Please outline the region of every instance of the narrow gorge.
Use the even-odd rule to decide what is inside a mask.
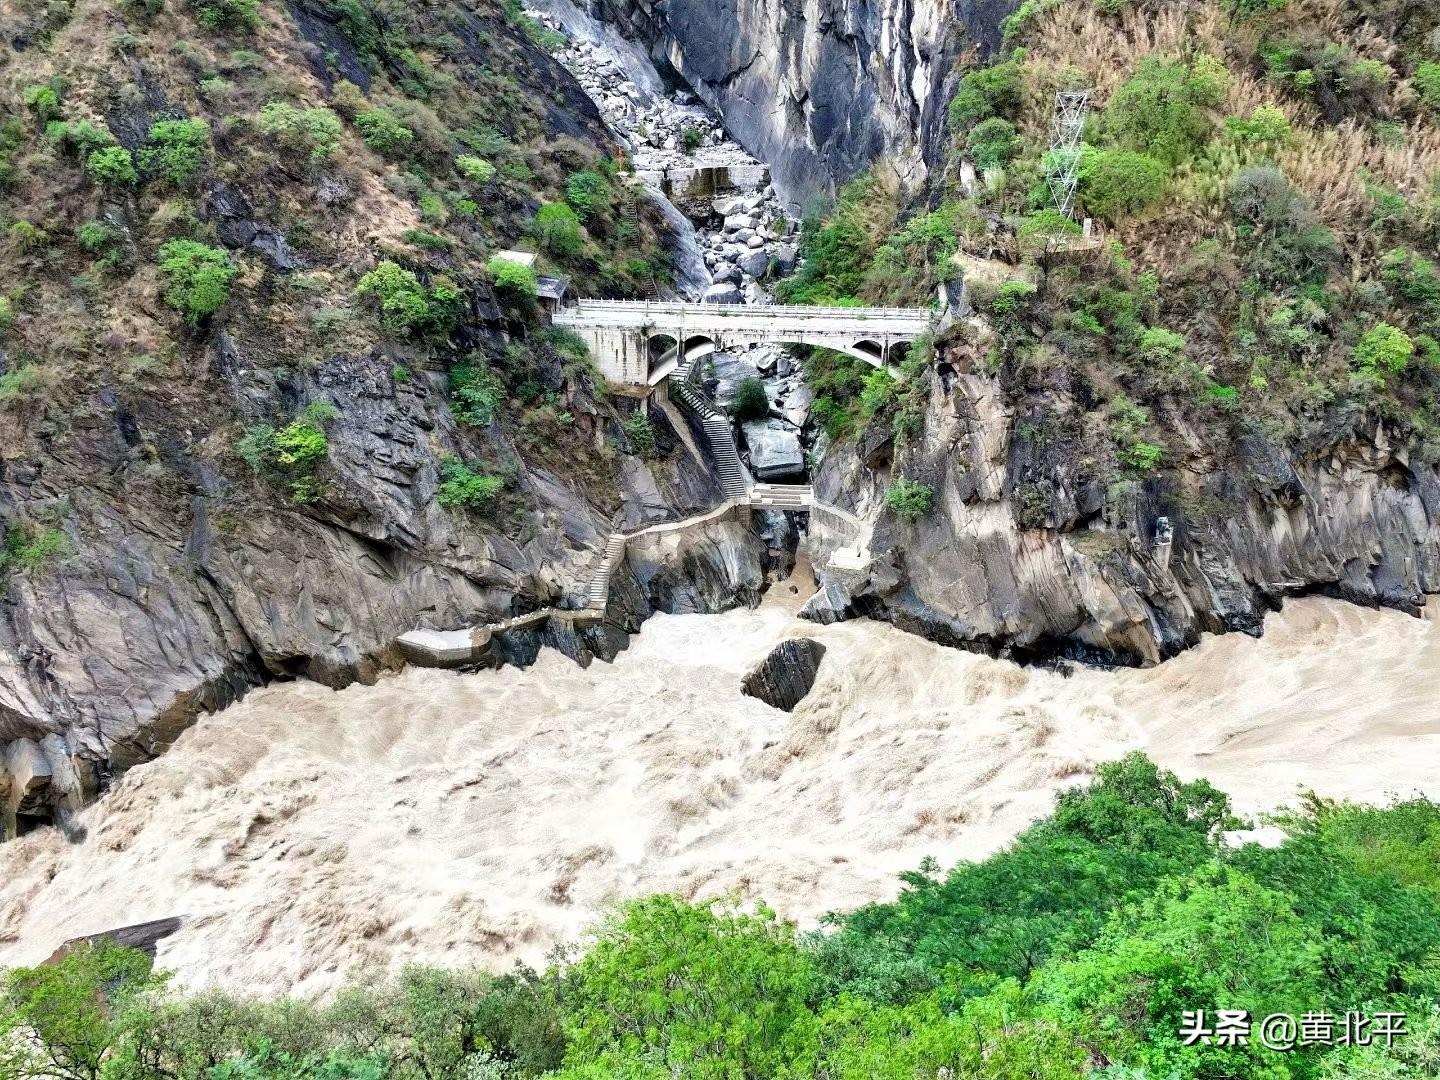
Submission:
[[[0,294],[0,966],[65,965],[88,937],[135,925],[175,988],[339,1003],[322,1047],[270,1034],[161,1070],[164,1038],[98,1063],[89,1080],[308,1080],[728,1077],[1366,1080],[1425,1071],[1172,1054],[1175,1003],[1221,1007],[1213,986],[1174,992],[1141,1037],[1054,972],[1139,954],[1207,903],[1306,938],[1295,955],[1381,955],[1349,1001],[1433,1008],[1430,936],[1440,710],[1434,703],[1440,556],[1440,16],[1415,0],[1025,0],[283,0],[68,0],[1,11],[2,68]],[[675,991],[684,935],[711,917],[804,968],[783,1039],[751,1014],[685,1043],[686,1008],[640,1019],[584,988],[656,904],[658,989],[635,1012]],[[346,994],[416,977],[412,964],[517,981],[444,1068],[356,1052]],[[47,1042],[0,979],[0,1049]],[[1029,1034],[1012,1073],[995,1064],[1014,1013]],[[752,958],[727,957],[693,981],[742,979]],[[1392,903],[1359,931],[1336,911]],[[1426,927],[1404,945],[1399,911]]]

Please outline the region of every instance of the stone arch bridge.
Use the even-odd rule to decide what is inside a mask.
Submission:
[[[770,343],[799,343],[829,348],[894,373],[906,346],[930,328],[932,312],[918,308],[849,308],[787,305],[728,305],[700,303],[582,299],[554,313],[553,324],[571,330],[585,341],[603,376],[614,385],[645,387],[656,385],[684,361],[693,361],[718,350]]]

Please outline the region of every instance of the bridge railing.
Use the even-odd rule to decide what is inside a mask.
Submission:
[[[740,318],[750,315],[765,314],[822,315],[841,318],[894,317],[911,319],[928,318],[938,312],[931,308],[868,307],[847,307],[816,305],[790,305],[776,304],[754,305],[729,305],[674,301],[620,300],[579,298],[572,306],[563,309],[556,315],[579,314],[584,307],[601,308],[617,308],[642,311],[649,310],[665,314],[691,312]]]

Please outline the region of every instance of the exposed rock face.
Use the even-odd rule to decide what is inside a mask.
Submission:
[[[777,645],[759,665],[745,676],[742,682],[743,692],[785,712],[791,712],[810,691],[818,673],[818,667],[826,651],[825,646],[812,639],[801,638],[787,640]]]
[[[877,159],[890,158],[907,181],[919,181],[938,153],[954,57],[967,46],[987,52],[997,48],[1000,22],[1015,6],[1014,0],[882,0],[872,5],[826,0],[600,0],[605,12],[632,40],[649,42],[653,56],[674,68],[723,118],[728,131],[757,158],[769,164],[776,187],[794,206],[827,192]]]
[[[212,412],[188,396],[185,407],[156,398],[134,415],[112,398],[51,442],[47,456],[0,458],[0,507],[22,496],[32,506],[68,496],[71,513],[63,522],[76,554],[41,574],[11,573],[0,584],[0,803],[7,832],[16,828],[16,815],[59,816],[91,799],[109,774],[160,754],[200,711],[218,709],[270,679],[300,675],[335,686],[371,679],[396,660],[390,643],[416,625],[450,628],[509,616],[547,605],[579,606],[593,565],[615,521],[568,480],[524,463],[497,431],[496,455],[521,463],[514,490],[525,526],[498,527],[437,506],[438,456],[467,452],[446,402],[443,373],[422,373],[397,381],[392,356],[337,357],[291,382],[246,358],[246,348],[221,334],[209,356],[217,376],[203,391]],[[258,485],[227,475],[166,433],[177,409],[200,431],[228,412],[248,413],[276,397],[332,403],[339,415],[329,427],[328,491],[316,504],[289,508]],[[679,568],[652,566],[629,610],[641,617],[656,609],[717,610],[760,592],[764,544],[730,525]],[[629,524],[685,517],[713,506],[721,497],[705,461],[695,458],[659,411],[652,417],[662,460],[626,459],[616,475]],[[618,421],[582,395],[569,403],[577,435],[591,442],[618,438]],[[618,647],[602,630],[587,650],[604,656]],[[147,452],[162,453],[165,469],[158,482],[147,470]]]
[[[797,433],[779,421],[771,420],[759,420],[743,423],[742,428],[749,455],[751,470],[758,480],[767,481],[803,476],[804,470],[804,456]]]
[[[1028,442],[993,378],[960,374],[933,386],[919,464],[907,470],[935,487],[935,510],[911,525],[882,510],[887,474],[866,470],[853,445],[828,453],[816,478],[817,494],[877,521],[871,547],[878,560],[865,572],[827,570],[803,614],[822,623],[865,613],[945,643],[985,646],[1021,657],[1054,655],[1131,664],[1156,662],[1194,643],[1203,631],[1260,633],[1264,615],[1286,595],[1318,590],[1362,603],[1419,612],[1426,593],[1440,592],[1440,475],[1412,461],[1375,421],[1339,418],[1324,443],[1288,452],[1254,435],[1183,494],[1168,477],[1117,483],[1086,475],[1081,449],[1062,440],[1045,446]],[[1168,417],[1181,440],[1194,440],[1179,415]]]

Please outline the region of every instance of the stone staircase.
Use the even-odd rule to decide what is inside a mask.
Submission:
[[[670,376],[669,387],[673,398],[700,420],[725,499],[746,499],[751,485],[749,474],[742,464],[729,418],[711,402],[695,384],[695,376],[699,366],[699,360],[692,359],[681,362]]]
[[[814,502],[813,489],[808,485],[785,485],[756,483],[749,490],[749,504],[753,507],[766,509],[803,511],[810,509]]]
[[[626,548],[627,538],[625,534],[616,532],[610,535],[594,575],[588,585],[588,607],[593,610],[604,611],[608,603],[610,582],[615,569],[623,559]]]

